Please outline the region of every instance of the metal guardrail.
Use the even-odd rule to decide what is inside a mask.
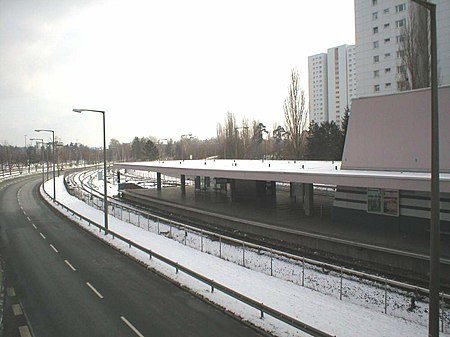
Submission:
[[[267,314],[278,320],[298,329],[311,335],[317,337],[333,337],[333,336],[285,314],[240,293],[200,274],[178,263],[152,251],[152,250],[142,246],[127,238],[109,229],[104,233],[112,235],[113,239],[117,238],[129,245],[130,249],[132,247],[136,248],[149,255],[149,258],[155,258],[168,265],[174,268],[177,274],[180,271],[211,287],[211,293],[216,289],[227,295],[260,311],[261,318],[263,318],[264,314]],[[56,200],[51,200],[68,212],[86,222],[90,225],[97,227],[100,231],[104,230],[104,227],[79,213],[75,211]],[[52,197],[43,189],[48,198]],[[63,183],[66,183],[65,178]]]

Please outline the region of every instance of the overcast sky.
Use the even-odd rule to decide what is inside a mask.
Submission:
[[[261,121],[271,130],[274,123],[283,124],[283,102],[287,94],[291,69],[296,68],[300,73],[303,89],[307,92],[307,59],[309,55],[325,52],[328,48],[344,44],[354,44],[354,0],[222,0],[161,0],[157,1],[145,0],[109,1],[91,0],[0,0],[0,143],[23,146],[26,138],[45,136],[48,140],[49,134],[36,134],[33,130],[37,128],[54,129],[57,136],[65,143],[76,142],[99,147],[102,143],[102,125],[101,114],[88,112],[80,114],[72,112],[73,107],[106,110],[107,139],[115,138],[122,142],[131,141],[134,136],[179,139],[182,134],[191,133],[201,139],[216,137],[216,124],[223,123],[228,110],[236,115],[238,122],[244,117]]]

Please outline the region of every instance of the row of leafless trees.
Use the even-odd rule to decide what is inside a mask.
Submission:
[[[299,83],[299,73],[295,70],[291,71],[287,97],[284,102],[284,122],[275,124],[271,127],[266,127],[263,121],[257,120],[250,121],[245,118],[238,123],[235,116],[232,112],[227,112],[224,123],[217,124],[217,137],[205,140],[200,140],[191,135],[184,135],[178,140],[167,139],[163,140],[158,140],[153,137],[136,137],[128,143],[122,143],[115,139],[111,139],[107,151],[107,157],[109,161],[124,161],[180,159],[223,158],[227,159],[232,158],[259,159],[267,158],[276,159],[300,159],[305,157],[308,137],[306,133],[308,117],[308,112],[306,108],[305,94]],[[7,167],[11,170],[15,166],[19,169],[41,162],[43,153],[45,162],[53,162],[53,156],[51,142],[41,149],[38,145],[22,148],[5,145],[0,148],[0,162],[2,170]],[[56,141],[56,158],[58,163],[65,163],[69,165],[91,164],[102,160],[102,149],[89,148],[80,144],[73,144],[63,145]]]
[[[25,147],[19,147],[10,145],[6,143],[0,145],[0,176],[10,175],[14,172],[22,173],[25,172],[30,172],[31,168],[35,169],[44,162],[45,167],[52,167],[53,159],[53,153],[52,142],[43,145],[40,143]],[[91,148],[80,144],[72,143],[64,145],[59,142],[55,142],[55,158],[59,170],[68,167],[92,164],[98,163],[102,161],[102,148]]]

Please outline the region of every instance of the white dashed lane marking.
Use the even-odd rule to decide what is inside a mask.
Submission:
[[[21,337],[32,337],[32,336],[28,327],[29,326],[23,326],[19,327],[19,332]]]
[[[138,330],[123,316],[121,316],[121,320],[138,336],[140,337],[144,337],[145,336],[138,331],[140,330]]]
[[[88,282],[86,282],[86,285],[101,299],[103,299],[103,297],[100,292],[99,292]]]
[[[45,234],[40,233],[41,237],[44,239],[45,239],[47,238],[43,235]]]
[[[57,254],[58,252],[58,251],[51,243],[50,246]]]
[[[18,304],[14,304],[10,307],[12,307],[13,313],[16,317],[17,316],[23,315],[23,312],[21,306]]]
[[[73,266],[68,260],[64,260],[64,261],[73,271],[77,271],[76,270]]]

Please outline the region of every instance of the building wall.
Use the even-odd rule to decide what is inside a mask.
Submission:
[[[397,67],[402,63],[398,53],[402,27],[408,23],[409,19],[408,11],[411,4],[411,0],[355,0],[355,24],[356,46],[356,68],[358,85],[357,90],[357,96],[360,97],[375,94],[386,94],[398,92],[401,85],[401,80],[399,76]],[[441,85],[450,84],[450,2],[446,0],[433,0],[437,5],[438,53],[439,72]]]
[[[346,107],[351,107],[351,98],[353,98],[356,83],[355,78],[355,71],[354,46],[343,45],[338,47],[328,49],[327,62],[328,86],[328,121],[333,121],[340,126]]]
[[[327,54],[323,53],[308,57],[308,67],[309,89],[309,104],[310,120],[319,124],[325,121],[328,121],[328,98],[327,75]]]
[[[319,124],[326,121],[333,121],[340,125],[346,107],[351,107],[351,101],[356,93],[356,71],[355,46],[344,45],[328,49],[327,53],[322,53],[308,57],[309,69],[309,102],[310,120]]]
[[[437,5],[437,34],[438,56],[438,67],[439,85],[446,85],[450,84],[450,0],[433,0]]]
[[[427,88],[393,94],[359,98],[353,101],[353,107],[348,127],[344,149],[341,168],[352,170],[386,170],[410,172],[430,172],[431,160],[431,94],[430,89]],[[438,92],[439,102],[439,135],[440,173],[450,173],[450,86],[440,87]]]
[[[333,204],[335,216],[336,220],[343,220],[347,221],[354,219],[363,223],[373,222],[375,224],[379,223],[381,219],[386,223],[393,225],[398,225],[409,226],[408,230],[416,228],[425,229],[429,227],[430,215],[430,194],[425,192],[409,191],[398,191],[399,199],[399,212],[397,216],[377,214],[368,212],[368,197],[367,188],[363,188],[338,186]],[[450,231],[450,194],[446,193],[441,193],[441,208],[440,218],[443,231]]]

